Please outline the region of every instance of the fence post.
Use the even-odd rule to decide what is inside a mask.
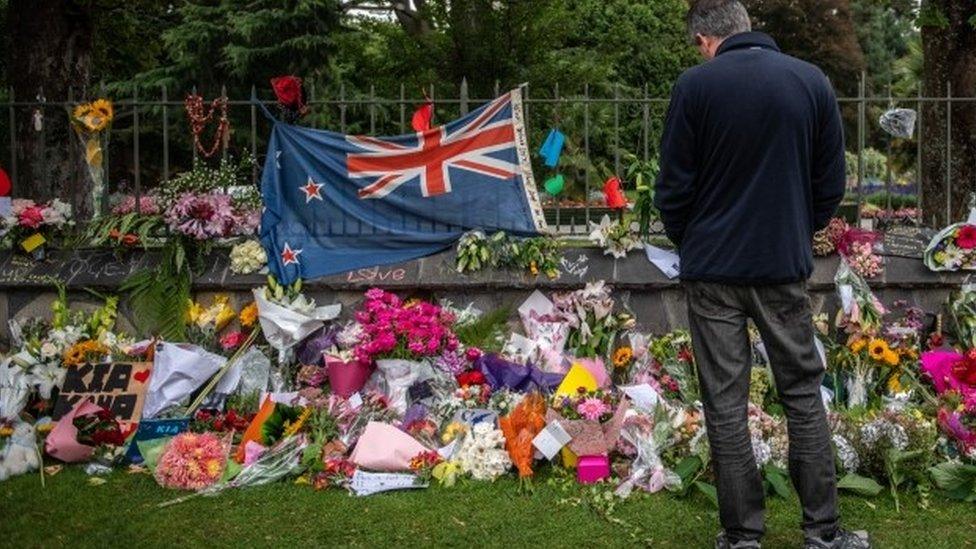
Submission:
[[[341,83],[340,86],[340,129],[341,133],[346,133],[346,115],[345,92],[345,83]]]
[[[169,141],[168,137],[169,131],[168,108],[168,97],[166,84],[161,86],[162,108],[162,124],[163,178],[164,185],[169,182]]]
[[[619,177],[621,172],[620,151],[620,92],[619,83],[614,85],[614,168],[615,172],[614,175]]]
[[[859,84],[858,109],[858,139],[857,143],[858,157],[857,193],[856,216],[857,225],[860,226],[862,209],[863,195],[863,187],[865,176],[865,163],[864,159],[865,137],[866,99],[866,73],[862,71]]]
[[[405,85],[401,82],[400,86],[399,101],[400,129],[399,133],[403,135],[406,131],[405,119],[406,117],[405,90]]]
[[[140,163],[140,139],[139,135],[140,131],[138,95],[138,86],[133,91],[133,153],[134,175],[134,183],[136,211],[140,211],[141,186]]]
[[[463,116],[469,113],[469,104],[468,106],[469,96],[468,84],[466,78],[467,77],[463,77],[460,86],[459,94],[460,106],[460,115]]]
[[[230,132],[228,127],[228,131],[224,132],[221,137],[221,146],[222,150],[221,159],[226,162],[228,156],[229,138]],[[222,83],[221,90],[221,97],[225,104],[228,102],[228,99],[226,91],[226,86]],[[227,107],[228,111],[230,108],[229,103]]]
[[[375,99],[375,87],[372,83],[370,86],[369,99],[369,106],[370,128],[370,135],[376,135],[376,122]]]
[[[251,92],[250,117],[250,131],[252,184],[257,184],[258,176],[256,138],[257,108],[255,103],[258,99],[256,93],[256,87],[252,83]]]
[[[946,204],[946,216],[944,224],[947,225],[952,222],[951,209],[952,204],[951,187],[952,159],[952,86],[951,82],[947,82],[946,101],[946,171],[945,182]]]
[[[590,99],[589,84],[585,82],[584,87],[584,146],[585,168],[585,215],[584,226],[587,227],[590,219],[590,142],[589,137],[590,115]]]
[[[9,93],[8,121],[9,125],[10,151],[10,167],[11,189],[11,197],[15,194],[15,190],[17,186],[17,156],[16,137],[15,100],[15,93],[13,87],[8,87]]]
[[[311,108],[314,104],[316,100],[316,89],[315,82],[311,82],[309,86],[309,90],[308,105]],[[312,128],[317,128],[317,124],[316,117],[312,115],[311,120],[311,124],[310,124]],[[253,94],[256,87],[252,84],[252,95],[255,97],[257,96]]]
[[[649,102],[647,85],[646,82],[643,86],[642,130],[643,136],[643,159],[646,163],[649,159]]]
[[[198,153],[196,144],[196,140],[194,137],[192,144],[192,156],[193,166],[196,167],[198,157]],[[191,88],[191,94],[197,95],[197,89],[195,85]],[[191,129],[191,135],[192,133],[192,127]]]
[[[917,205],[916,225],[922,225],[924,212],[922,209],[923,203],[924,184],[923,186],[922,159],[923,152],[922,143],[923,106],[922,97],[922,85],[920,81],[918,85],[917,94],[918,99],[917,104],[916,141],[916,199]]]

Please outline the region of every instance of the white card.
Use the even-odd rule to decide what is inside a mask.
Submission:
[[[361,407],[363,403],[362,395],[358,392],[351,395],[347,400],[348,403],[353,410],[357,409]]]
[[[528,331],[530,328],[527,321],[532,313],[539,315],[546,315],[552,312],[554,305],[552,301],[539,290],[536,290],[519,306],[518,311],[523,323],[524,329]]]
[[[561,425],[556,420],[547,425],[545,429],[538,434],[533,440],[533,444],[547,459],[552,460],[561,449],[571,440],[570,436]]]
[[[645,250],[648,260],[666,276],[670,279],[674,279],[680,275],[680,258],[676,253],[649,244],[645,244]]]
[[[375,473],[362,471],[357,469],[353,475],[351,480],[350,487],[356,496],[366,496],[382,492],[394,490],[422,488],[426,488],[427,484],[420,483],[415,475],[394,473]]]
[[[636,385],[619,387],[631,400],[635,406],[647,410],[653,410],[657,405],[659,396],[657,392],[647,383]]]

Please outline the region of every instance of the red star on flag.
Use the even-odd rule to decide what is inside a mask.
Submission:
[[[284,249],[281,253],[281,257],[284,265],[285,266],[292,264],[299,264],[298,257],[302,252],[302,249],[292,249],[288,243],[285,243]]]
[[[323,198],[320,193],[320,190],[323,185],[314,182],[310,175],[307,182],[307,183],[299,188],[306,196],[306,203],[308,203],[315,198],[323,202]]]

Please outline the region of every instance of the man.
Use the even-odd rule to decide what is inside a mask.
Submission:
[[[716,476],[722,528],[716,547],[758,547],[764,531],[764,486],[754,458],[747,422],[751,361],[747,322],[750,318],[761,332],[788,422],[790,474],[802,504],[806,548],[869,548],[866,534],[854,534],[839,528],[835,466],[825,411],[819,391],[825,369],[816,351],[806,281],[813,271],[812,235],[829,221],[845,191],[844,139],[838,105],[828,79],[817,67],[781,53],[772,37],[752,31],[747,11],[738,0],[699,0],[688,13],[688,29],[706,62],[683,73],[674,87],[661,146],[661,171],[654,198],[669,237],[678,246],[707,427]]]

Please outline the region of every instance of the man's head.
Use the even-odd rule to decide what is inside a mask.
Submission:
[[[725,39],[736,34],[751,31],[751,22],[747,11],[739,0],[697,0],[692,3],[687,18],[687,25],[689,34],[703,56],[707,59],[712,59],[720,46]]]

